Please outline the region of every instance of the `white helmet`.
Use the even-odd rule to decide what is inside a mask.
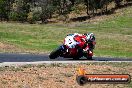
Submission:
[[[95,37],[93,33],[87,33],[86,35],[85,33],[87,41],[90,42],[95,41]]]

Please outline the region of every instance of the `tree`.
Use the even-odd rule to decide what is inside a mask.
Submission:
[[[115,0],[115,3],[118,8],[121,4],[121,2],[124,0]]]
[[[30,9],[29,0],[15,0],[13,3],[11,12],[10,13],[10,18],[11,20],[24,22],[27,21],[27,16],[30,11]]]
[[[8,16],[10,11],[10,6],[11,0],[0,0],[0,20],[7,20],[8,21],[9,20]]]
[[[100,9],[101,9],[101,12],[105,11],[106,13],[108,5],[108,4],[114,0],[84,0],[84,2],[87,8],[87,14],[90,15],[90,11],[92,11],[93,16],[95,14],[95,10],[97,14],[97,10]]]

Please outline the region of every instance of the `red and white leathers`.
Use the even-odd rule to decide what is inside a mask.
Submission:
[[[86,43],[86,36],[81,34],[76,34],[74,37],[74,39],[77,43],[78,41],[77,46],[83,49],[85,47]]]
[[[74,39],[77,43],[78,42],[76,46],[77,46],[82,49],[84,49],[82,50],[90,56],[93,56],[93,52],[89,49],[90,47],[88,43],[87,42],[87,36],[85,35],[80,34],[76,34],[74,37]]]

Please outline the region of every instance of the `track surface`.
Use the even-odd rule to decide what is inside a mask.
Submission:
[[[17,66],[29,64],[37,64],[50,63],[48,64],[55,63],[80,63],[95,62],[107,62],[105,61],[110,62],[132,62],[132,57],[131,59],[125,58],[113,58],[97,57],[93,57],[93,60],[88,60],[84,58],[82,58],[79,60],[74,60],[71,58],[59,58],[52,60],[49,59],[48,55],[43,55],[45,54],[41,55],[27,54],[14,54],[4,53],[0,53],[0,67],[3,66]]]
[[[112,58],[98,57],[93,57],[93,60],[88,60],[84,58],[82,58],[79,60],[74,60],[71,58],[59,58],[52,60],[49,59],[48,55],[41,55],[27,54],[12,54],[4,53],[0,53],[0,63],[9,62],[34,62],[49,61],[132,61],[132,59],[128,58],[130,59],[124,58]]]

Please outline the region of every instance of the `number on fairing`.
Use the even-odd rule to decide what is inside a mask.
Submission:
[[[72,36],[67,36],[65,39],[65,45],[66,45],[70,48],[74,48],[76,44],[76,42],[74,40]]]

